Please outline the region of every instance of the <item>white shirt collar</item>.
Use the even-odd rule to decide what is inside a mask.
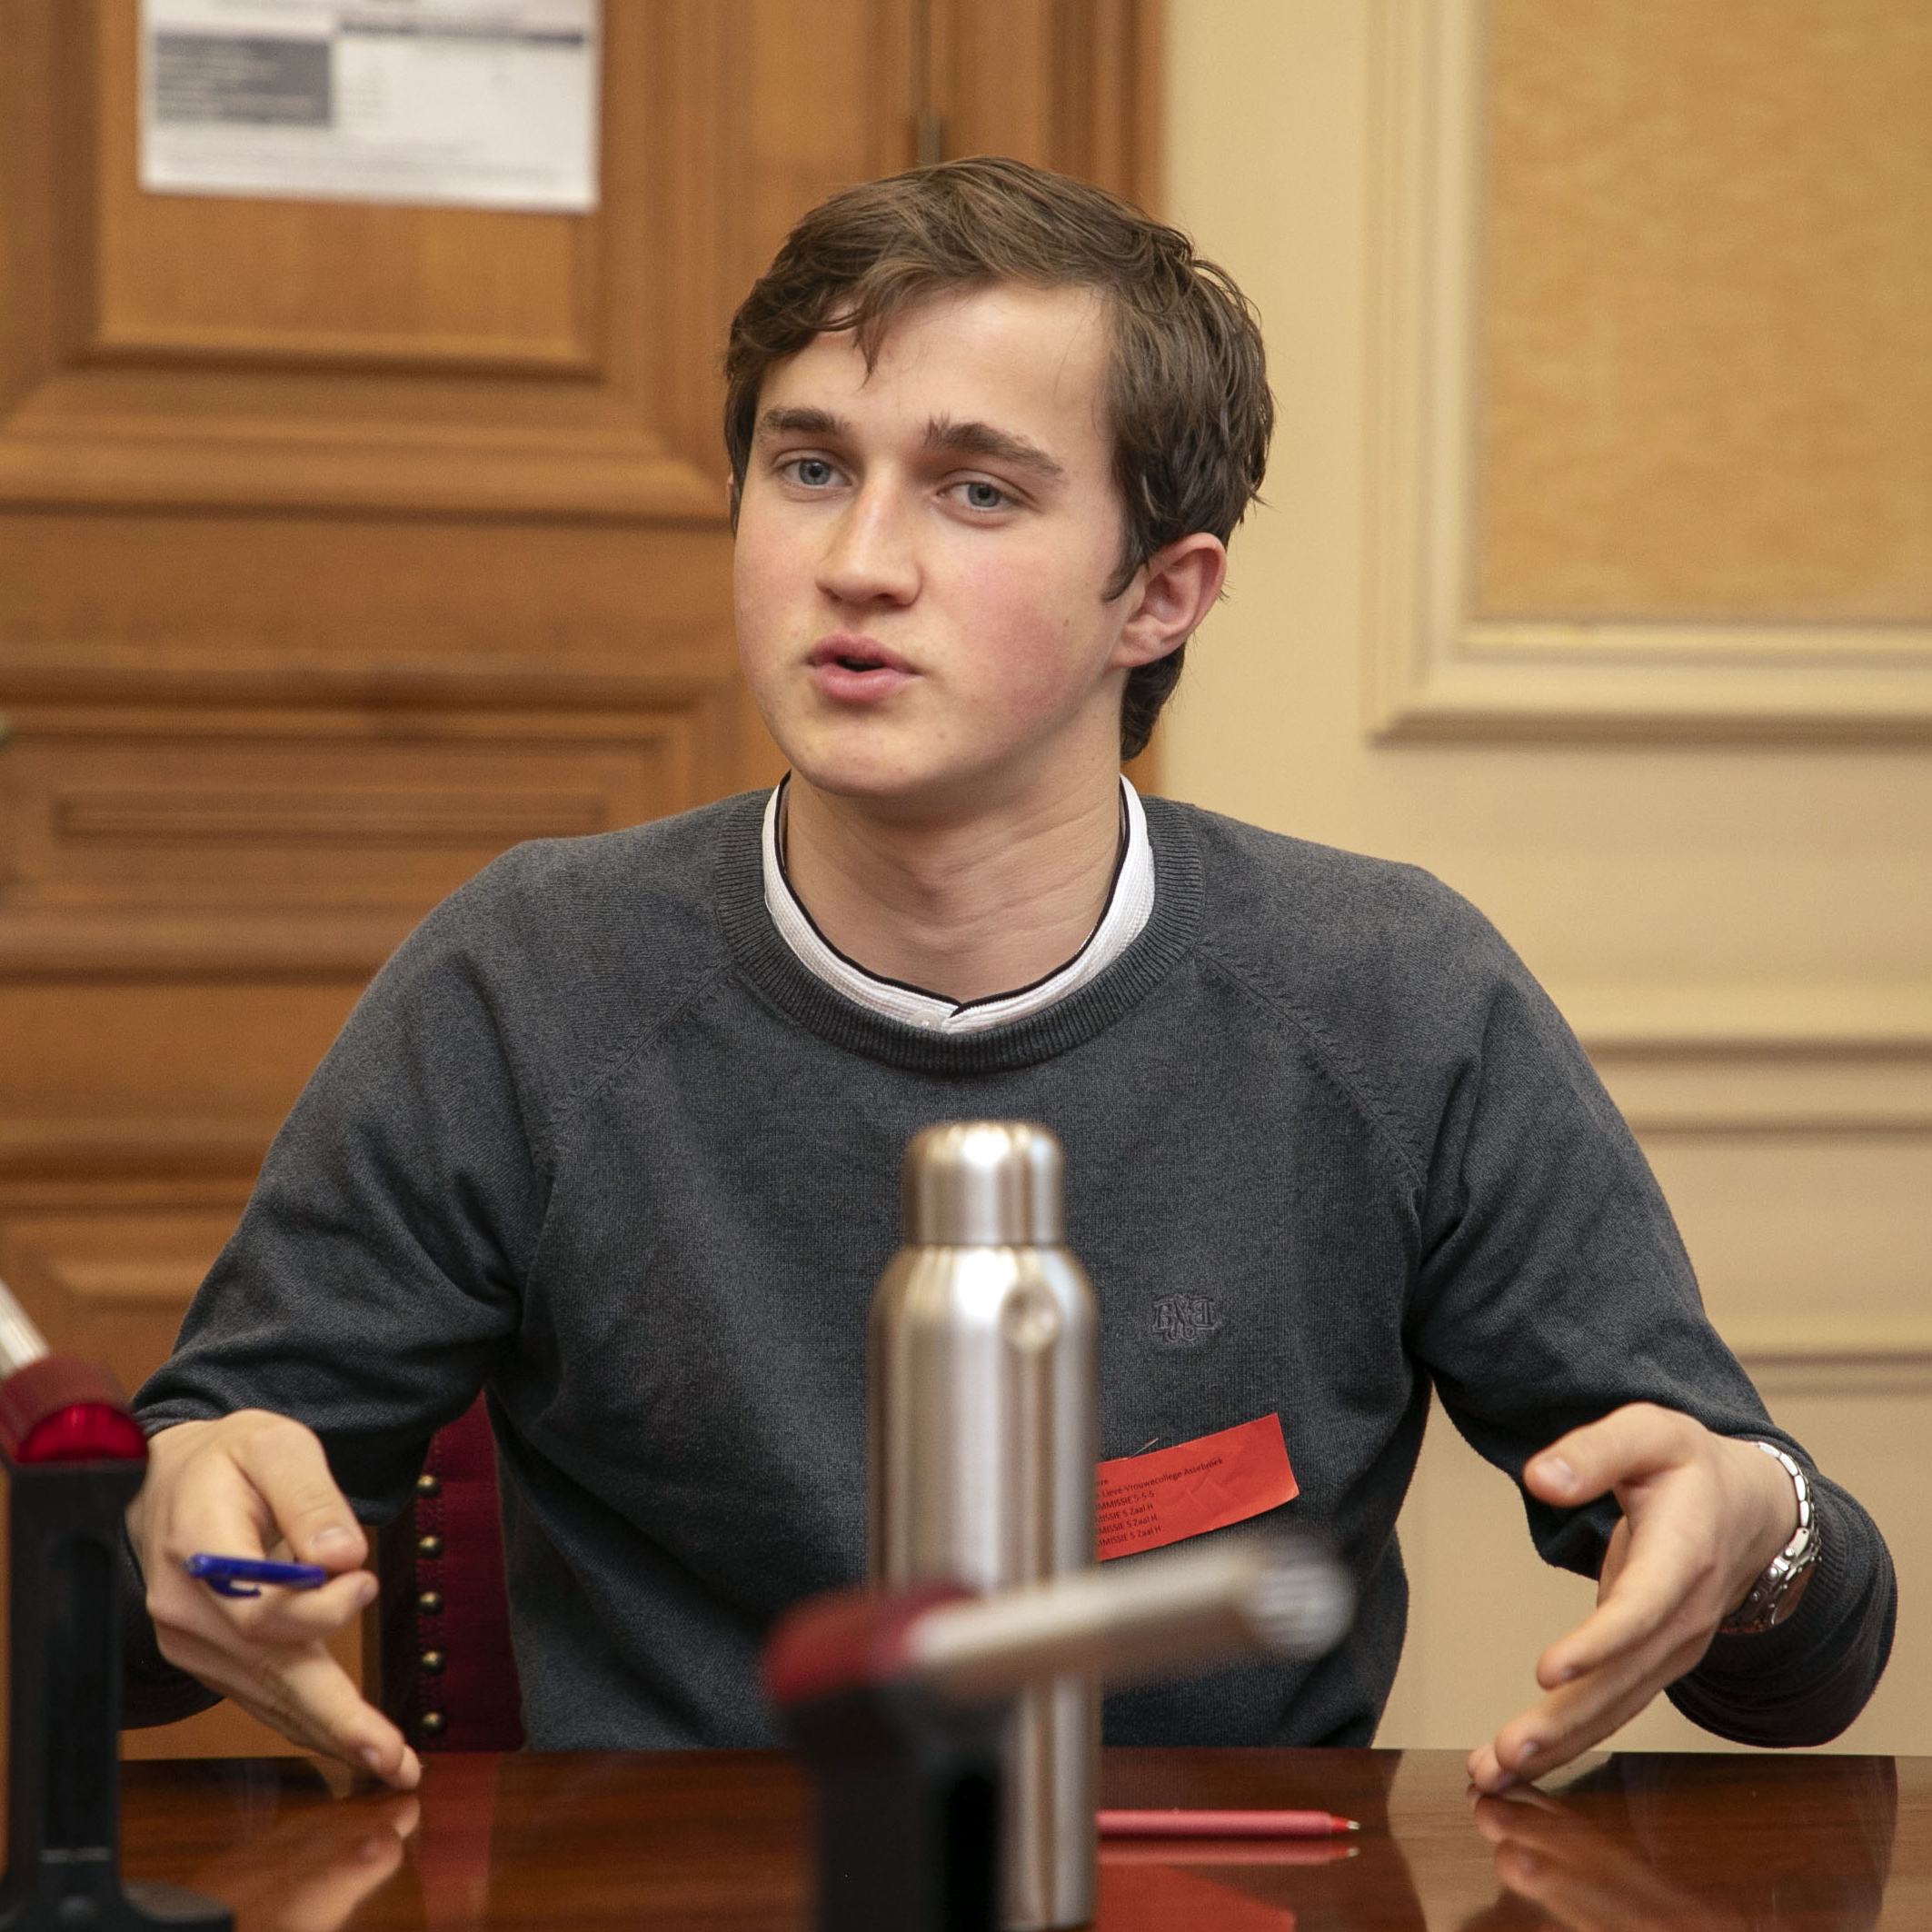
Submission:
[[[876,1014],[924,1030],[947,1034],[975,1033],[1031,1017],[1090,982],[1122,953],[1147,924],[1154,904],[1155,874],[1143,808],[1131,784],[1120,779],[1124,847],[1105,906],[1093,931],[1077,953],[1051,975],[1016,991],[962,1003],[874,975],[835,950],[818,930],[789,885],[780,856],[778,829],[782,785],[774,789],[764,811],[762,832],[763,897],[780,935],[808,970],[841,994]]]

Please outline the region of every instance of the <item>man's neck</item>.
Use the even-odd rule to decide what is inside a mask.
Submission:
[[[829,943],[869,971],[964,1003],[1030,985],[1067,962],[1087,941],[1105,907],[1120,853],[1120,802],[1117,778],[1104,771],[1003,812],[914,821],[881,818],[857,802],[816,791],[794,773],[786,792],[785,864],[790,887]]]

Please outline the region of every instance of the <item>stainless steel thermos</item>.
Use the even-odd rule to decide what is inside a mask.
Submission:
[[[880,1280],[870,1322],[870,1573],[889,1587],[943,1577],[988,1591],[1083,1569],[1094,1561],[1096,1315],[1090,1285],[1065,1243],[1062,1150],[1047,1130],[1026,1122],[973,1121],[931,1126],[910,1141],[903,1164],[903,1244]],[[1002,1845],[1002,1920],[1010,1932],[1083,1925],[1095,1915],[1099,1690],[1090,1678],[1072,1675],[1025,1691],[1016,1702],[1006,1743],[1006,1826]]]

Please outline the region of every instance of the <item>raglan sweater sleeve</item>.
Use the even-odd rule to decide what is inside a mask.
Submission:
[[[1479,1451],[1519,1481],[1525,1460],[1558,1435],[1628,1402],[1648,1401],[1691,1415],[1717,1433],[1778,1443],[1813,1474],[1823,1556],[1795,1612],[1775,1631],[1716,1639],[1699,1666],[1669,1689],[1672,1701],[1702,1728],[1748,1744],[1809,1745],[1837,1736],[1862,1708],[1889,1657],[1897,1600],[1892,1562],[1875,1523],[1847,1492],[1819,1475],[1801,1446],[1773,1424],[1747,1375],[1710,1325],[1672,1217],[1639,1150],[1568,1027],[1515,957],[1488,931],[1472,943],[1484,995],[1460,1030],[1465,1042],[1445,1076],[1419,1190],[1419,1248],[1409,1335],[1458,1428]],[[1594,1578],[1618,1515],[1609,1499],[1577,1511],[1557,1510],[1524,1494],[1532,1536],[1547,1561]]]
[[[147,1430],[255,1407],[296,1418],[318,1433],[335,1479],[361,1520],[383,1522],[402,1507],[433,1432],[469,1405],[519,1320],[520,1292],[543,1219],[542,1102],[508,1036],[515,996],[513,947],[487,917],[487,888],[472,887],[431,915],[370,985],[270,1148],[244,1214],[189,1308],[173,1356],[137,1393],[134,1407]],[[195,1706],[190,1683],[160,1660],[128,1556],[126,1722],[163,1722]]]

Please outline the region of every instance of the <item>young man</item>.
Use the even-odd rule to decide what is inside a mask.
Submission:
[[[1355,1630],[1313,1666],[1258,1667],[1113,1701],[1116,1742],[1368,1742],[1396,1668],[1406,1601],[1393,1529],[1434,1386],[1475,1446],[1520,1480],[1544,1556],[1602,1579],[1598,1609],[1539,1660],[1542,1697],[1470,1759],[1485,1789],[1560,1765],[1669,1687],[1679,1707],[1728,1737],[1796,1743],[1832,1736],[1860,1708],[1887,1654],[1895,1587],[1877,1530],[1777,1429],[1706,1320],[1668,1211],[1561,1020],[1480,916],[1427,877],[1135,796],[1120,780],[1222,583],[1226,541],[1260,481],[1271,419],[1259,336],[1240,296],[1178,235],[1093,190],[1010,163],[980,159],[851,190],[808,215],[734,320],[728,367],[739,635],[747,678],[792,772],[781,790],[603,838],[520,847],[435,911],[373,985],[273,1148],[247,1214],[190,1311],[176,1356],[142,1392],[154,1461],[129,1524],[164,1658],[299,1738],[409,1786],[416,1761],[322,1648],[373,1594],[363,1528],[402,1506],[431,1432],[488,1388],[504,1479],[509,1579],[530,1741],[549,1748],[757,1743],[772,1736],[753,1683],[760,1637],[789,1601],[861,1573],[864,1324],[873,1282],[898,1241],[897,1162],[911,1131],[950,1116],[1040,1119],[1066,1143],[1071,1232],[1101,1305],[1102,1453],[1111,1457],[1279,1414],[1300,1487],[1282,1514],[1329,1530],[1362,1582]],[[283,1545],[339,1574],[315,1593],[224,1602],[181,1574],[183,1555]],[[134,1688],[162,1716],[185,1683],[150,1655]],[[1177,1290],[1213,1299],[1212,1324],[1160,1320]],[[1778,1627],[1715,1635],[1744,1601]]]

